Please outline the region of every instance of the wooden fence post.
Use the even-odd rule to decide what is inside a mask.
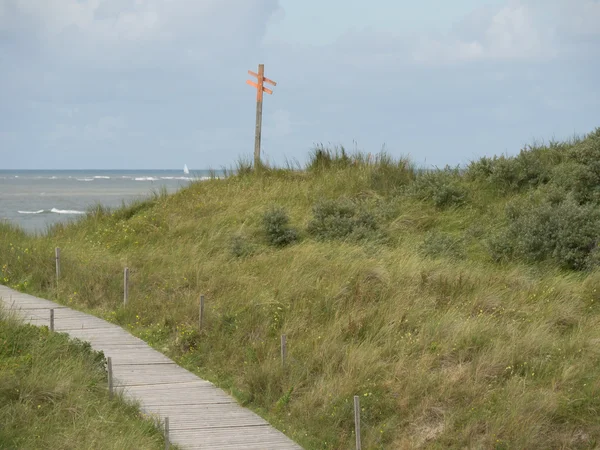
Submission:
[[[128,301],[128,288],[129,272],[129,268],[127,267],[125,267],[124,272],[124,296],[123,301],[125,306],[126,305]]]
[[[165,450],[169,450],[170,446],[169,427],[169,418],[167,417],[165,417],[164,427],[165,443]]]
[[[199,329],[201,332],[203,327],[204,311],[204,299],[205,301],[204,295],[202,295],[200,296],[199,315]]]
[[[361,450],[361,441],[360,418],[360,400],[359,396],[354,395],[354,416],[355,424],[356,446],[356,450]]]
[[[111,400],[113,396],[113,378],[112,361],[111,357],[108,357],[107,360],[108,379],[109,397]]]
[[[54,309],[50,309],[50,325],[49,327],[51,332],[53,332],[55,327],[54,326]]]
[[[285,335],[281,335],[281,353],[282,367],[285,367],[286,358],[287,354],[287,346],[286,335],[284,334]]]
[[[60,277],[60,249],[61,248],[57,247],[55,249],[55,261],[56,279],[57,284]]]

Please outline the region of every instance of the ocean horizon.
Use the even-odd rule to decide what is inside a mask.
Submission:
[[[16,225],[30,233],[38,233],[43,232],[56,223],[73,221],[83,216],[90,208],[99,204],[109,208],[117,208],[132,201],[149,197],[153,193],[164,189],[169,193],[173,193],[193,182],[209,178],[212,173],[208,170],[189,170],[188,174],[181,170],[152,170],[140,169],[130,170],[84,169],[82,170],[0,170],[0,221],[5,221]]]

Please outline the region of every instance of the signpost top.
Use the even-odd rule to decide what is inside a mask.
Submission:
[[[278,85],[277,84],[276,82],[267,78],[263,75],[262,78],[264,82],[270,84],[274,86]],[[250,70],[248,70],[248,74],[257,78],[257,80],[261,76],[257,73]]]

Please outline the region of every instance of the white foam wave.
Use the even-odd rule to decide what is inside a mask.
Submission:
[[[106,176],[95,176],[92,178],[97,179],[109,179],[112,177]]]
[[[63,214],[76,214],[80,215],[85,214],[85,212],[74,210],[60,210],[56,208],[52,208],[51,211],[52,213]]]
[[[84,182],[94,181],[94,179],[92,178],[76,178],[77,181],[86,181]]]
[[[40,210],[36,211],[18,211],[19,214],[39,214],[44,213],[44,210]]]
[[[152,177],[138,177],[133,180],[138,181],[158,181],[159,179],[160,178]]]

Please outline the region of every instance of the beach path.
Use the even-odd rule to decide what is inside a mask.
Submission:
[[[174,362],[122,328],[91,315],[77,311],[47,300],[19,292],[0,285],[0,307],[13,312],[27,323],[50,326],[50,310],[54,310],[54,330],[88,342],[96,351],[103,351],[106,357],[111,357],[114,383],[115,388],[123,392],[124,397],[138,401],[143,412],[154,416],[162,422],[167,416],[169,420],[169,441],[185,449],[211,449],[302,450],[299,446],[255,413],[242,407],[231,397],[208,381],[203,380]]]

